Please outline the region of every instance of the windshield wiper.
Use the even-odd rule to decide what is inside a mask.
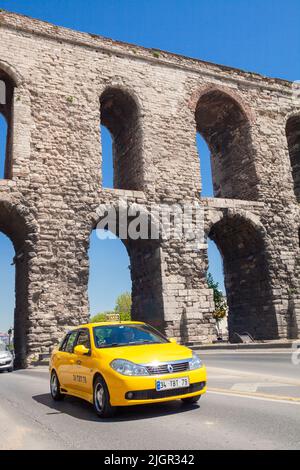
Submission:
[[[130,346],[148,344],[161,344],[160,342],[156,342],[148,340],[145,340],[137,342],[121,343],[113,343],[105,345],[101,345],[97,347],[100,349],[105,348],[117,347]]]
[[[144,341],[132,342],[128,344],[131,345],[135,345],[150,344],[159,344],[158,342],[147,340],[142,340]]]
[[[98,346],[99,349],[104,348],[117,347],[122,346],[126,346],[129,344],[127,343],[110,343],[112,344],[107,344]]]

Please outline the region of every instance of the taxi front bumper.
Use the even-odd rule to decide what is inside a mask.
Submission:
[[[207,389],[206,385],[207,379],[206,369],[203,365],[200,369],[186,371],[179,373],[145,376],[124,376],[118,373],[112,371],[106,379],[110,396],[110,402],[112,406],[127,406],[150,403],[164,402],[179,399],[191,397],[204,394]],[[166,390],[160,391],[156,391],[156,381],[174,379],[184,377],[188,377],[189,381],[189,387]]]

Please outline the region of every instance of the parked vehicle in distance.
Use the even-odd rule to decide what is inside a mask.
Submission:
[[[96,412],[99,416],[105,418],[113,415],[116,407],[161,402],[180,399],[185,403],[196,403],[202,394],[206,393],[206,369],[198,356],[187,347],[177,344],[175,340],[169,339],[149,325],[139,322],[103,322],[83,325],[67,333],[57,350],[53,351],[50,362],[50,389],[53,400],[62,400],[66,394],[84,399],[93,404]]]
[[[9,350],[7,345],[5,343],[1,342],[0,343],[0,372],[3,371],[12,372],[13,370],[13,365],[14,359],[12,354]]]

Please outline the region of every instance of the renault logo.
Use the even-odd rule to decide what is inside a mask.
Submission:
[[[168,364],[167,368],[169,373],[172,373],[174,370],[172,365],[170,364]]]

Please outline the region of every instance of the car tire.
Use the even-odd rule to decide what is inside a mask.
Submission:
[[[110,402],[110,398],[108,388],[103,378],[98,375],[94,381],[93,392],[93,400],[94,408],[97,414],[101,418],[108,418],[114,415],[116,411],[116,407],[111,406]]]
[[[201,396],[202,395],[196,395],[198,396],[183,398],[182,401],[184,404],[194,404],[198,402],[200,400]]]
[[[50,392],[53,400],[55,401],[59,401],[63,400],[65,395],[61,393],[60,389],[60,385],[56,372],[53,370],[51,374],[50,383]]]
[[[7,369],[7,372],[11,373],[12,371],[13,373],[13,367],[11,367]]]

